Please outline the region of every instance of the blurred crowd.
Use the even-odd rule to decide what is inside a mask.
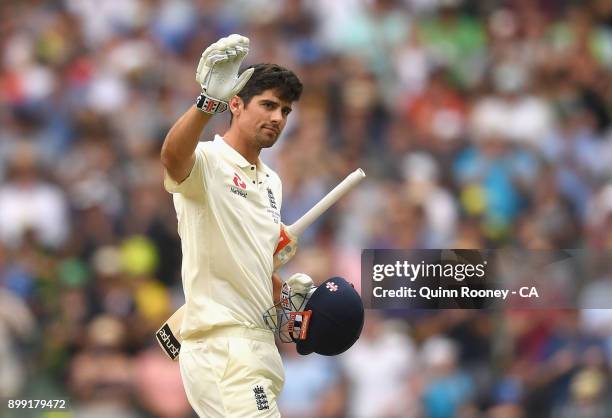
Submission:
[[[369,178],[305,233],[297,255],[284,272],[306,271],[318,282],[339,274],[359,285],[361,248],[495,248],[510,246],[532,249],[582,248],[612,251],[612,3],[608,0],[197,0],[19,0],[0,3],[0,398],[69,399],[71,412],[60,416],[94,418],[192,417],[176,364],[163,357],[151,334],[183,300],[180,282],[180,249],[171,197],[163,189],[159,150],[169,127],[194,101],[199,88],[193,77],[202,49],[222,36],[237,32],[251,38],[251,49],[245,63],[275,62],[295,70],[306,88],[279,142],[261,156],[283,178],[283,222],[292,223],[352,169],[363,167]],[[612,417],[612,311],[588,309],[520,311],[369,311],[362,337],[348,353],[335,358],[297,355],[292,345],[281,344],[287,380],[280,404],[285,417],[568,418]],[[612,301],[612,266],[607,266],[590,295]],[[230,118],[217,115],[201,140],[225,131]],[[40,410],[0,412],[3,417],[39,416]]]

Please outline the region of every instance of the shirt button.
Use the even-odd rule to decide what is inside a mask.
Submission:
[[[256,184],[256,182],[254,181],[251,182],[254,184]]]
[[[251,170],[254,170],[256,168],[253,166],[251,166]]]
[[[270,175],[268,174],[266,174],[266,177],[270,177]]]

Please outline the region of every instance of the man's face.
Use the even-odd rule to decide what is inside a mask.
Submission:
[[[267,90],[262,93],[253,97],[247,106],[242,108],[239,115],[234,117],[234,123],[237,123],[240,131],[244,133],[244,136],[253,140],[259,148],[269,148],[276,142],[286,123],[288,115],[291,111],[291,103],[281,100],[276,94],[275,90]]]

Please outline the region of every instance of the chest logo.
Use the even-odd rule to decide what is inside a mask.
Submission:
[[[234,182],[235,186],[240,188],[244,190],[246,189],[246,183],[240,178],[238,174],[234,173],[233,184]]]
[[[246,183],[242,180],[238,174],[234,172],[233,182],[235,186],[230,186],[230,191],[234,194],[244,198],[247,198],[246,186]]]
[[[253,389],[256,405],[258,410],[269,410],[269,404],[266,393],[265,394],[264,388],[260,385],[256,385]]]
[[[267,190],[269,201],[270,207],[273,209],[277,209],[275,198],[271,189],[268,186]]]

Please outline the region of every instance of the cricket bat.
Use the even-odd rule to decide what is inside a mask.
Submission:
[[[281,230],[278,244],[274,254],[274,269],[277,269],[288,261],[295,253],[297,249],[297,240],[304,230],[309,226],[343,196],[347,193],[366,177],[364,171],[360,168],[350,174],[298,220],[294,223],[288,226],[281,225]],[[180,330],[183,318],[185,305],[183,305],[162,325],[156,333],[156,339],[166,355],[173,360],[177,360],[180,352],[181,345]]]

